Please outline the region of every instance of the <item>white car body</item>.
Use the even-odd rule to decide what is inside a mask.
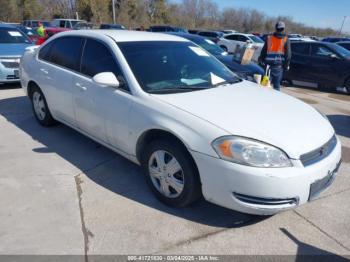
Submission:
[[[126,59],[117,44],[121,42],[146,41],[161,41],[188,42],[187,40],[171,35],[142,32],[115,31],[111,30],[83,31],[65,32],[53,37],[39,49],[39,51],[52,41],[58,38],[68,36],[78,36],[97,39],[109,47],[115,56],[124,74],[130,88],[129,92],[110,87],[101,87],[90,78],[85,77],[80,74],[43,61],[38,58],[38,50],[32,49],[26,52],[21,61],[21,83],[25,93],[33,82],[39,86],[46,97],[47,103],[54,118],[122,155],[135,163],[140,164],[138,145],[145,134],[154,130],[160,130],[175,136],[183,142],[199,170],[202,194],[207,201],[235,210],[252,214],[269,215],[309,202],[310,186],[314,183],[325,178],[339,166],[341,155],[341,144],[335,136],[334,130],[328,121],[312,107],[294,98],[279,92],[262,88],[255,84],[245,81],[235,84],[193,92],[160,95],[145,93],[136,79]],[[233,135],[263,141],[284,151],[290,159],[292,166],[283,168],[259,168],[238,164],[221,159],[211,144],[218,138]],[[313,164],[304,166],[301,160],[302,155],[319,149],[333,137],[336,143],[327,156]],[[319,191],[329,185],[328,180]]]
[[[234,53],[238,46],[239,47],[244,47],[247,43],[251,43],[252,44],[255,51],[254,50],[254,55],[252,59],[255,62],[257,62],[264,44],[262,41],[262,43],[258,43],[253,39],[257,37],[251,34],[235,33],[231,34],[224,35],[224,37],[219,40],[217,44],[221,47],[226,51],[230,53]]]

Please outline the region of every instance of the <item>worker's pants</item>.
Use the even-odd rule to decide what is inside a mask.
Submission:
[[[283,71],[284,71],[282,66],[271,66],[271,82],[273,86],[274,89],[279,91],[280,89],[280,85],[283,78]]]

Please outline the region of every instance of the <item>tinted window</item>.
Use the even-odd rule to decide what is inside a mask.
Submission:
[[[65,21],[63,20],[62,19],[59,23],[59,27],[60,27],[64,28],[65,26]]]
[[[229,35],[225,37],[225,39],[238,41],[238,35]]]
[[[294,53],[304,55],[309,55],[309,45],[307,44],[292,44],[291,47],[292,53]]]
[[[76,71],[79,71],[79,67],[82,47],[83,39],[79,37],[64,37],[58,39],[54,41],[51,52],[50,58],[50,62]]]
[[[312,45],[311,50],[311,52],[312,56],[325,57],[330,57],[332,55],[337,55],[334,52],[327,47],[322,45]]]
[[[88,39],[85,46],[82,60],[81,71],[84,74],[92,77],[99,73],[106,72],[113,72],[117,77],[121,75],[121,72],[113,56],[107,47],[103,44],[99,42],[94,40]]]
[[[54,42],[55,41],[53,41],[49,43],[44,46],[40,49],[38,57],[42,60],[49,61],[51,52],[51,48]]]
[[[248,38],[247,37],[242,35],[238,35],[238,41],[245,42],[246,42],[250,39]]]
[[[344,43],[340,44],[340,45],[348,50],[350,50],[350,43]]]

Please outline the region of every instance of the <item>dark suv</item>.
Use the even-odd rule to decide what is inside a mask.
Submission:
[[[316,87],[324,89],[339,87],[346,87],[348,93],[350,93],[350,51],[334,43],[320,42],[291,42],[292,56],[290,70],[285,75],[285,79],[290,81],[297,82],[297,81],[307,83]]]

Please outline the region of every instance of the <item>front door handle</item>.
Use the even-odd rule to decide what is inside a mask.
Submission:
[[[47,70],[43,68],[42,68],[39,70],[45,74],[49,74],[48,70]]]
[[[76,83],[75,86],[78,87],[81,91],[85,91],[88,89],[86,87],[79,83]]]

